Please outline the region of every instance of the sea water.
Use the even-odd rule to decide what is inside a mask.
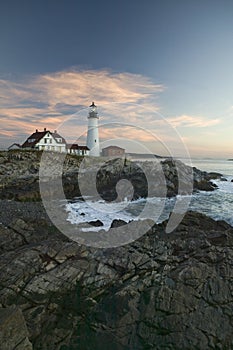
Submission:
[[[153,198],[139,199],[135,201],[129,201],[125,200],[121,202],[105,202],[104,200],[94,201],[90,198],[78,198],[65,206],[69,216],[67,220],[74,224],[81,224],[93,221],[100,220],[104,226],[92,228],[96,231],[103,229],[108,230],[111,224],[114,219],[120,219],[126,222],[148,218],[152,219],[158,223],[166,220],[173,209],[177,198],[159,198],[155,197]],[[192,159],[192,165],[201,170],[209,172],[216,172],[221,173],[224,177],[226,181],[216,180],[212,181],[218,186],[215,191],[210,192],[200,191],[192,195],[188,209],[202,213],[216,220],[224,220],[233,226],[233,219],[232,215],[233,205],[233,182],[230,181],[233,179],[233,162],[221,159]],[[183,162],[190,165],[190,160],[181,159]],[[144,210],[146,204],[148,210]],[[162,207],[162,211],[157,210]],[[91,229],[83,228],[87,231]]]
[[[193,158],[191,161],[192,166],[194,166],[199,169],[204,171],[211,172],[216,172],[220,173],[224,176],[228,175],[233,177],[233,161],[230,161],[226,159],[221,159],[201,158]],[[180,160],[184,163],[190,165],[190,160],[181,158]]]
[[[191,210],[200,212],[205,214],[211,217],[216,220],[223,220],[227,222],[233,226],[233,182],[231,182],[233,178],[233,161],[230,161],[222,159],[193,159],[192,164],[199,169],[209,172],[217,172],[222,174],[226,181],[216,180],[211,181],[216,184],[217,188],[215,191],[211,192],[200,191],[199,193],[193,195],[191,200],[190,207]],[[185,163],[185,160],[182,161]]]

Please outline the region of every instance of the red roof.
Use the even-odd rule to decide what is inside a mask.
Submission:
[[[108,146],[102,149],[103,150],[111,149],[115,149],[126,150],[118,146]]]
[[[78,146],[80,150],[88,150],[90,149],[86,146]]]
[[[56,132],[50,134],[52,134],[52,135],[55,139],[56,141],[56,138],[61,138],[62,139],[62,143],[66,143],[66,140],[60,135]]]
[[[86,146],[81,146],[77,144],[67,144],[67,148],[69,149],[80,150],[88,150],[90,149]]]
[[[51,134],[58,144],[56,138],[60,138],[62,139],[62,143],[66,143],[65,139],[62,136],[55,132],[56,133],[53,133],[48,130],[45,130],[40,132],[38,131],[37,131],[29,136],[27,140],[22,144],[22,148],[34,148],[37,143],[48,133]]]
[[[33,148],[34,148],[37,143],[50,131],[46,131],[40,132],[36,131],[36,132],[29,136],[27,140],[22,144],[22,148],[28,148],[26,147]]]

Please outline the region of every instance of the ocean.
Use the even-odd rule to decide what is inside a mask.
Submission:
[[[155,198],[139,199],[135,201],[124,201],[117,203],[108,203],[103,200],[95,201],[86,197],[84,201],[78,198],[66,205],[67,216],[67,220],[73,224],[81,224],[93,221],[100,220],[104,225],[100,227],[88,228],[83,228],[83,231],[98,230],[103,229],[108,230],[111,224],[114,219],[120,219],[126,222],[147,218],[154,219],[158,224],[168,218],[176,202],[177,198]],[[209,172],[217,172],[223,175],[226,181],[216,180],[212,180],[218,187],[215,191],[211,192],[201,191],[192,195],[188,209],[202,213],[216,220],[224,220],[233,226],[233,218],[232,214],[233,208],[233,182],[230,181],[233,179],[233,161],[221,159],[197,159],[192,159],[192,165],[201,170]],[[180,159],[184,163],[190,165],[190,160]],[[147,209],[145,215],[143,215],[143,209],[147,202]],[[157,209],[163,207],[162,212],[158,213]]]

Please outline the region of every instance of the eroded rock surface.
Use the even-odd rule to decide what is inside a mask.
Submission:
[[[165,233],[166,223],[154,226],[149,232],[136,241],[121,247],[109,249],[96,249],[78,245],[61,234],[46,220],[39,223],[29,219],[23,214],[8,225],[0,224],[0,301],[3,312],[14,309],[22,319],[22,338],[29,350],[32,343],[34,349],[50,350],[103,349],[131,350],[158,349],[233,349],[233,323],[232,319],[233,297],[233,272],[232,268],[233,254],[233,228],[224,222],[217,222],[201,214],[189,212],[176,230],[170,234]],[[12,335],[18,331],[18,320],[11,328]],[[2,350],[8,349],[7,342],[0,345]]]
[[[215,189],[215,185],[210,181],[212,179],[221,178],[221,174],[214,173],[210,174],[188,166],[178,160],[168,159],[162,161],[158,160],[144,162],[134,161],[130,161],[124,158],[105,159],[100,157],[99,159],[85,158],[50,152],[43,153],[43,163],[41,160],[42,153],[38,151],[22,151],[18,151],[0,152],[0,160],[1,164],[0,173],[0,198],[22,201],[41,201],[41,191],[44,198],[61,198],[64,189],[65,196],[69,199],[80,196],[94,196],[93,189],[97,188],[98,192],[102,198],[109,201],[116,200],[123,200],[126,196],[129,200],[144,197],[150,197],[154,196],[171,197],[177,194],[191,194],[193,190],[200,190],[211,191]],[[60,183],[62,181],[63,190],[59,192]],[[123,182],[124,186],[119,185],[117,189],[120,180],[124,180]],[[39,174],[39,170],[44,163],[43,171]],[[124,181],[128,181],[129,187],[125,186]],[[44,189],[39,188],[42,182],[44,185]],[[94,183],[96,186],[89,186]]]
[[[0,340],[1,348],[5,350],[13,350],[11,349],[20,350],[33,350],[32,345],[28,338],[29,333],[22,312],[20,308],[14,305],[4,308],[0,308]]]

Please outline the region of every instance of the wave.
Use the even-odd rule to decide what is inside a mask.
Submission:
[[[114,219],[119,219],[127,222],[134,220],[146,219],[148,218],[154,220],[157,224],[167,219],[172,211],[177,200],[183,199],[183,195],[171,198],[167,198],[151,197],[146,199],[142,198],[132,201],[125,200],[121,202],[107,202],[103,200],[95,201],[89,197],[84,199],[78,198],[74,200],[66,205],[66,210],[68,214],[67,220],[74,224],[87,224],[92,221],[100,220],[104,226],[96,227],[91,226],[82,228],[83,231],[98,231],[102,229],[109,230]],[[200,212],[205,214],[216,220],[224,220],[233,226],[232,210],[233,204],[233,187],[232,176],[228,176],[227,181],[213,180],[212,182],[216,184],[218,187],[215,191],[211,192],[201,191],[192,195],[189,207],[189,210]],[[145,205],[147,205],[147,209],[143,211]]]
[[[94,221],[100,220],[103,224],[103,226],[97,227],[85,227],[81,229],[84,231],[99,231],[100,229],[109,230],[113,220],[116,219],[120,219],[128,222],[136,219],[134,215],[130,215],[129,213],[125,212],[126,207],[129,203],[126,201],[116,203],[112,202],[108,203],[103,200],[96,201],[86,200],[78,200],[74,203],[68,203],[66,206],[66,211],[68,212],[68,216],[67,220],[74,224],[85,224],[89,222]]]
[[[232,180],[232,176],[227,176],[225,177],[227,181],[216,180],[212,180],[212,181],[216,186],[217,184],[218,189],[217,190],[222,192],[229,193],[233,193],[233,182],[231,182]]]
[[[233,226],[232,210],[233,206],[233,187],[232,176],[227,176],[226,179],[227,181],[216,180],[212,180],[213,183],[217,185],[217,189],[212,192],[199,191],[201,192],[193,195],[190,206],[190,209],[196,211],[201,212],[214,219],[215,220],[223,220]]]

